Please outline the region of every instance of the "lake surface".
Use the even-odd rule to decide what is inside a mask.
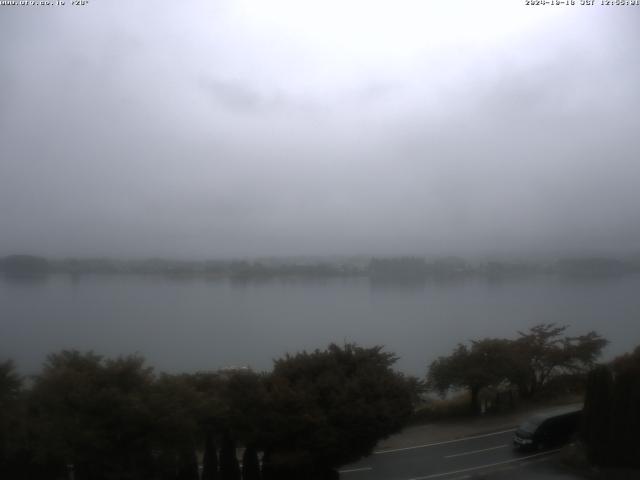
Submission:
[[[517,331],[542,322],[556,322],[570,325],[569,334],[580,334],[595,329],[612,342],[605,352],[607,358],[631,349],[640,343],[640,277],[577,280],[548,276],[492,281],[477,278],[454,282],[402,285],[376,284],[365,278],[341,278],[325,280],[275,280],[239,283],[224,279],[217,280],[132,276],[84,276],[76,279],[66,275],[53,275],[37,280],[10,280],[0,277],[0,359],[13,358],[23,373],[37,372],[47,354],[64,348],[89,349],[105,355],[140,353],[159,370],[175,372],[248,365],[257,370],[269,369],[274,358],[304,349],[324,348],[329,342],[356,342],[364,346],[381,344],[401,357],[396,366],[409,374],[424,375],[429,362],[439,355],[447,354],[458,342],[490,336],[513,337]]]

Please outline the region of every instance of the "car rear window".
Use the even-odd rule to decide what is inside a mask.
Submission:
[[[520,427],[520,429],[526,432],[533,433],[537,428],[540,424],[542,422],[543,418],[539,417],[533,417],[524,422]]]

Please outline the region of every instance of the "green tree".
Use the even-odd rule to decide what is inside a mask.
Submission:
[[[246,447],[243,455],[242,474],[242,480],[260,480],[260,468],[258,456],[256,448],[250,445]]]
[[[203,463],[202,480],[218,480],[218,460],[216,446],[213,434],[207,431],[205,441],[205,448],[203,458]]]
[[[430,364],[427,376],[427,386],[443,395],[451,389],[460,388],[467,389],[470,395],[470,411],[477,414],[480,410],[479,396],[484,388],[510,385],[517,386],[521,398],[532,398],[548,385],[549,381],[561,375],[585,375],[593,366],[608,342],[595,332],[575,337],[562,336],[568,327],[552,324],[539,324],[524,333],[520,331],[517,340],[503,339],[485,339],[471,342],[470,346],[459,344],[449,356],[440,357]]]
[[[106,360],[90,352],[64,351],[49,356],[41,374],[36,378],[31,394],[31,420],[37,441],[36,456],[63,470],[68,463],[74,465],[77,479],[101,479],[119,475],[132,475],[136,478],[144,478],[151,471],[151,434],[153,430],[154,420],[145,406],[147,392],[153,381],[153,374],[140,357],[125,357],[114,360]]]
[[[632,353],[626,354],[615,359],[612,366],[614,374],[613,401],[611,419],[612,441],[613,450],[615,454],[614,459],[616,465],[638,468],[640,467],[640,444],[637,440],[637,433],[640,429],[640,345]]]
[[[382,347],[362,348],[349,343],[342,347],[332,344],[326,350],[300,353],[276,360],[272,374],[267,382],[269,404],[266,415],[266,436],[263,440],[265,454],[263,460],[264,478],[305,478],[310,479],[335,477],[334,468],[368,455],[379,440],[399,430],[411,414],[413,393],[410,382],[391,368],[396,359],[393,354],[382,351]]]
[[[176,480],[199,480],[198,469],[198,463],[195,449],[185,445],[180,451],[178,457],[178,468]]]
[[[10,478],[16,478],[21,467],[20,462],[24,447],[25,422],[25,414],[22,400],[22,379],[17,373],[13,362],[8,360],[0,363],[0,476]]]
[[[236,469],[233,465],[233,459],[223,467],[228,450],[225,445],[229,440],[238,441],[242,445],[257,445],[264,436],[264,418],[267,405],[267,395],[265,385],[265,375],[256,373],[247,369],[239,369],[215,372],[201,372],[187,376],[190,382],[198,393],[201,399],[196,416],[198,423],[208,442],[212,442],[215,434],[222,437],[223,443],[220,456],[220,477],[227,475],[235,476]]]
[[[267,391],[265,383],[266,376],[247,369],[240,369],[235,371],[225,372],[219,385],[217,395],[219,404],[223,404],[223,408],[218,411],[219,418],[217,422],[219,431],[231,435],[233,439],[244,445],[256,444],[262,439],[264,428],[264,414],[267,407]]]
[[[585,402],[583,436],[590,460],[598,465],[606,466],[640,468],[640,445],[636,440],[637,432],[640,427],[640,346],[632,353],[623,355],[615,359],[611,366],[600,366],[589,375]]]
[[[613,377],[612,370],[608,367],[603,365],[595,368],[588,374],[584,406],[582,436],[587,446],[587,454],[591,462],[598,464],[604,464],[610,454],[609,450],[611,445],[611,420],[613,397]]]
[[[511,344],[508,340],[500,339],[485,339],[477,341],[472,341],[470,347],[460,343],[449,356],[439,358],[431,363],[427,377],[427,384],[430,389],[435,390],[444,396],[451,388],[460,388],[468,390],[470,398],[470,413],[475,414],[480,413],[480,394],[482,389],[491,386],[497,386],[506,380],[509,374],[511,350]]]
[[[520,336],[513,344],[514,353],[511,359],[512,371],[510,375],[512,383],[517,385],[521,398],[533,398],[555,375],[566,374],[586,374],[595,364],[597,359],[608,342],[595,332],[590,332],[585,335],[574,337],[563,336],[568,327],[551,324],[538,324],[525,332],[518,332]]]
[[[220,454],[220,476],[221,480],[240,480],[240,469],[236,454],[236,444],[231,435],[226,432],[222,439]]]
[[[17,400],[22,386],[22,380],[15,370],[15,365],[12,360],[7,360],[0,363],[0,406],[5,407]]]
[[[194,387],[192,375],[176,375],[162,374],[155,381],[150,390],[147,408],[154,420],[152,430],[153,448],[157,458],[157,469],[162,473],[163,477],[175,479],[175,475],[187,475],[186,471],[190,468],[191,454],[201,436],[200,416],[203,410],[204,399],[201,393]]]
[[[219,478],[235,477],[240,474],[235,453],[231,454],[231,449],[235,450],[235,440],[242,445],[257,445],[264,436],[264,418],[267,405],[267,395],[265,385],[265,375],[256,373],[247,369],[237,369],[214,372],[199,372],[195,374],[182,376],[193,388],[198,395],[198,404],[194,409],[198,427],[205,434],[205,452],[207,449],[206,442],[212,442],[215,436],[222,437],[222,442],[219,463],[220,469]],[[212,475],[215,467],[207,468],[205,473]],[[209,455],[212,461],[217,461],[213,455]]]

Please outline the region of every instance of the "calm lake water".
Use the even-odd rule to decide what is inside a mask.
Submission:
[[[270,368],[272,360],[288,352],[325,347],[329,342],[355,342],[367,346],[381,344],[401,357],[396,365],[401,371],[422,376],[429,362],[439,355],[446,354],[459,342],[489,336],[515,336],[517,331],[542,322],[555,322],[571,325],[570,334],[577,334],[595,329],[612,342],[606,351],[606,358],[631,349],[640,343],[640,276],[610,279],[572,280],[546,276],[498,281],[472,279],[456,282],[415,285],[375,285],[366,278],[342,278],[326,280],[276,280],[242,283],[225,280],[188,279],[130,276],[84,276],[79,279],[55,274],[40,280],[19,281],[0,278],[0,358],[13,358],[23,373],[36,372],[47,354],[65,348],[90,349],[105,355],[140,353],[159,370],[175,372],[214,369],[222,367],[248,365],[258,370]]]

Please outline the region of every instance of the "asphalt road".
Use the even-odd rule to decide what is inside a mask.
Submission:
[[[459,480],[467,478],[524,478],[567,479],[572,477],[554,473],[552,468],[545,466],[557,451],[533,452],[522,453],[515,451],[512,446],[513,430],[504,430],[499,432],[473,436],[461,439],[375,452],[374,454],[356,463],[343,467],[340,471],[340,480]]]

